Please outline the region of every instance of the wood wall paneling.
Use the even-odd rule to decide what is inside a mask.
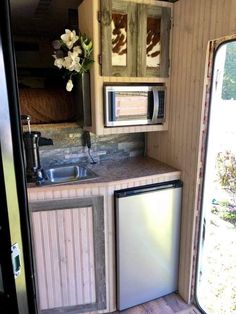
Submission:
[[[184,184],[183,199],[183,210],[182,227],[181,250],[179,277],[179,291],[181,295],[186,301],[190,301],[190,294],[192,279],[193,242],[195,229],[196,203],[196,188],[198,169],[199,142],[201,133],[204,83],[205,63],[208,42],[225,36],[236,34],[236,21],[235,17],[236,7],[236,2],[233,0],[180,0],[174,4],[174,20],[171,63],[170,102],[170,111],[168,132],[148,134],[148,155],[152,157],[163,161],[181,170]]]

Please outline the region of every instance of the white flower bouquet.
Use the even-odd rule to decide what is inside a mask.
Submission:
[[[92,51],[93,47],[92,41],[85,36],[87,35],[82,35],[78,36],[74,30],[65,29],[65,34],[61,35],[60,40],[56,40],[52,43],[54,50],[53,56],[55,60],[54,61],[54,65],[60,69],[64,71],[64,77],[67,79],[66,90],[70,92],[73,88],[73,77],[77,76],[89,70],[91,66],[94,61],[91,56]]]

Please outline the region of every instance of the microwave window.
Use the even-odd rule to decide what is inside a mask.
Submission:
[[[131,118],[135,119],[138,117],[147,117],[148,113],[148,92],[134,92],[136,93],[128,92],[119,92],[115,94],[115,115],[117,119],[128,118],[133,119]]]

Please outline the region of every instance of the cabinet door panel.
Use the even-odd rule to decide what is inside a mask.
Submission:
[[[101,5],[102,19],[101,17],[102,29],[102,75],[107,76],[136,76],[137,28],[137,4],[128,2],[109,0],[102,0]]]
[[[78,313],[78,311],[90,311],[94,310],[105,309],[106,305],[105,290],[105,276],[104,229],[103,206],[103,197],[94,197],[86,199],[79,199],[55,201],[49,201],[35,202],[31,203],[31,216],[37,285],[40,313]]]
[[[137,64],[137,72],[138,76],[168,77],[169,59],[169,37],[170,15],[170,9],[166,8],[142,4],[138,5],[138,41]]]
[[[117,13],[113,11],[112,14],[111,36],[112,40],[112,67],[117,66],[127,67],[127,40],[128,18],[128,14],[120,13],[122,12],[117,12]]]

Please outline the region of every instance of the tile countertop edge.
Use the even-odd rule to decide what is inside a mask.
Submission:
[[[46,190],[50,190],[54,191],[57,190],[80,189],[84,189],[102,187],[108,187],[117,185],[121,185],[128,182],[130,186],[135,186],[136,182],[142,185],[141,181],[150,181],[149,185],[153,183],[163,182],[180,179],[182,172],[168,165],[148,157],[143,157],[141,158],[133,158],[129,160],[123,161],[117,162],[119,163],[105,162],[101,163],[94,166],[88,165],[88,169],[89,168],[98,174],[98,178],[89,180],[87,181],[73,182],[62,184],[36,186],[35,184],[29,184],[27,188],[28,192],[42,192]]]
[[[156,181],[152,183],[167,182],[165,181],[179,180],[181,175],[181,171],[172,171],[174,172],[170,172],[154,175],[152,175],[127,179],[117,180],[105,182],[97,182],[97,183],[93,181],[92,183],[87,182],[82,184],[78,183],[74,184],[72,183],[53,185],[38,186],[28,187],[28,190],[31,191],[31,190],[35,192],[42,192],[46,190],[55,190],[76,189],[82,189],[98,187],[107,187],[117,185],[121,185],[129,181],[130,184],[146,180],[151,180]]]

